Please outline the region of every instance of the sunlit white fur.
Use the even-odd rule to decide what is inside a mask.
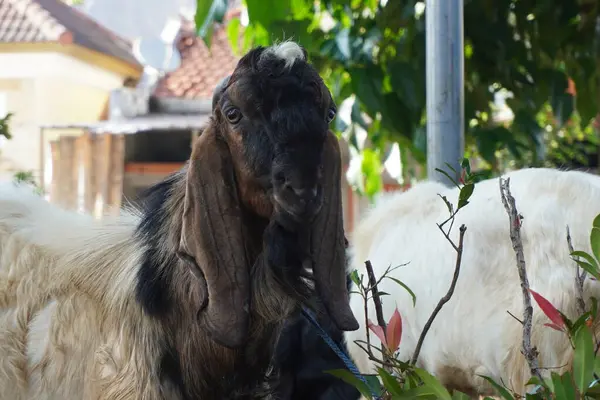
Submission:
[[[273,45],[267,48],[263,54],[271,55],[281,59],[285,60],[285,67],[288,69],[292,67],[297,60],[305,60],[304,54],[300,46],[296,42],[290,41],[284,41]]]
[[[161,334],[157,325],[145,317],[134,299],[136,270],[144,248],[131,237],[139,217],[133,213],[123,213],[119,219],[108,218],[102,221],[63,210],[47,202],[28,187],[7,183],[0,186],[0,400],[45,399],[159,399],[159,385],[156,368],[158,351],[155,347]]]
[[[520,352],[522,344],[522,325],[507,313],[523,318],[522,297],[515,256],[509,235],[509,218],[501,202],[498,178],[478,183],[468,205],[458,213],[451,235],[454,242],[458,243],[460,225],[465,224],[467,228],[460,276],[453,297],[444,307],[433,324],[420,353],[419,364],[436,375],[447,385],[465,389],[485,390],[488,386],[476,374],[487,375],[521,393],[530,375],[525,359]],[[364,274],[364,260],[371,260],[377,276],[381,276],[388,266],[410,262],[389,274],[408,285],[416,295],[416,308],[407,292],[392,280],[384,279],[378,289],[391,294],[382,297],[384,314],[388,319],[397,306],[403,319],[403,332],[399,355],[402,360],[410,359],[421,331],[435,306],[448,289],[454,272],[456,253],[435,224],[446,220],[449,213],[438,192],[456,205],[458,201],[458,190],[426,181],[406,192],[389,195],[369,212],[356,228],[351,241],[351,267]],[[523,216],[522,236],[529,280],[532,289],[540,293],[572,319],[576,314],[575,263],[570,259],[565,227],[570,227],[574,248],[590,252],[589,237],[594,217],[600,213],[600,177],[581,172],[546,169],[524,169],[509,174],[511,189],[519,211]],[[542,325],[550,322],[534,302],[533,334],[532,339],[540,354],[541,367],[569,366],[572,354],[565,335]],[[358,331],[346,333],[350,353],[364,373],[373,366],[363,351],[353,343],[358,339],[365,340],[363,301],[359,295],[352,294],[351,306],[362,327]],[[589,307],[589,296],[600,297],[600,283],[587,279],[584,294]],[[376,321],[374,308],[370,301],[369,318]],[[371,333],[371,341],[379,347],[379,340]]]

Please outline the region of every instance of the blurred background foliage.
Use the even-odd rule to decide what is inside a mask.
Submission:
[[[506,169],[527,166],[596,167],[598,163],[596,123],[599,103],[600,29],[599,0],[464,0],[465,66],[465,133],[466,153],[482,176],[494,175]],[[245,0],[248,18],[246,27],[237,18],[226,23],[233,49],[241,54],[254,45],[268,45],[291,37],[307,49],[310,59],[321,72],[339,107],[343,102],[350,112],[338,114],[334,124],[336,132],[348,140],[354,152],[361,157],[361,170],[365,179],[358,185],[360,190],[372,194],[381,189],[381,164],[392,143],[397,143],[401,153],[403,179],[424,178],[426,158],[425,39],[425,5],[422,0]],[[196,19],[198,33],[209,45],[215,22],[223,22],[228,0],[198,0]],[[498,93],[507,96],[506,103],[512,112],[509,118],[499,116],[493,100]]]
[[[36,182],[35,177],[32,171],[17,171],[13,178],[14,182],[22,183],[26,183],[34,186],[39,194],[43,194],[41,188]],[[13,113],[7,113],[4,117],[0,118],[0,139],[4,138],[4,139],[8,140],[13,139],[9,129],[9,125],[10,121],[13,116]]]

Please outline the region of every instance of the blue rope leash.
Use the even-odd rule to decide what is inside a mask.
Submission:
[[[343,362],[348,370],[352,373],[368,387],[374,399],[377,400],[381,398],[376,395],[376,393],[368,382],[360,372],[356,366],[345,352],[340,348],[320,325],[311,311],[303,306],[302,311],[303,316],[313,325],[320,337],[321,337]]]

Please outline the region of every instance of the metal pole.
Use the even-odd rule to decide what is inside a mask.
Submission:
[[[425,16],[426,20],[426,87],[427,109],[427,171],[428,179],[451,185],[448,179],[442,174],[434,169],[439,168],[454,176],[453,172],[445,163],[450,164],[456,171],[460,173],[460,163],[464,154],[464,49],[463,26],[463,0],[426,0]]]

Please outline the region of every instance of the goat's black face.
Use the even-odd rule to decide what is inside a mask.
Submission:
[[[232,153],[239,181],[238,184],[243,202],[259,215],[270,217],[274,211],[283,224],[303,223],[311,219],[320,211],[323,200],[323,189],[320,184],[322,173],[322,156],[324,144],[329,130],[328,125],[335,116],[336,108],[330,93],[315,69],[307,63],[305,51],[294,42],[285,42],[281,45],[268,48],[256,48],[242,58],[233,74],[215,94],[214,104],[216,117]]]

